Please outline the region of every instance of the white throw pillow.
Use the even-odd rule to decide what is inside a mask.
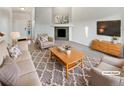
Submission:
[[[22,54],[22,53],[19,48],[18,45],[14,45],[16,46],[9,47],[8,50],[11,58],[12,57],[14,59],[18,58],[18,56]]]

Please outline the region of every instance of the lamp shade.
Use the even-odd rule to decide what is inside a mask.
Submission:
[[[20,32],[11,32],[11,35],[12,39],[18,39],[20,36]]]
[[[0,34],[1,37],[4,36],[4,35],[1,31]]]

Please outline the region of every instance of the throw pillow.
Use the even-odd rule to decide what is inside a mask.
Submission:
[[[11,47],[12,46],[8,47],[8,50],[11,58],[12,57],[14,59],[18,58],[18,56],[22,54],[22,53],[19,48],[18,45],[13,46]]]
[[[48,36],[46,35],[41,37],[42,42],[47,42],[48,40]]]
[[[16,82],[19,77],[19,75],[20,71],[18,66],[8,55],[4,60],[3,64],[0,68],[0,82],[4,85],[16,85]]]
[[[40,35],[40,40],[43,42],[47,42],[48,40],[48,35],[47,34],[44,34]]]

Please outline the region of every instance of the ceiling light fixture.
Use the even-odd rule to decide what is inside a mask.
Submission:
[[[26,9],[22,7],[22,8],[19,9],[22,11],[24,11]]]

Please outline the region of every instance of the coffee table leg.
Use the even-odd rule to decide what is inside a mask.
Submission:
[[[52,52],[50,52],[50,59],[52,59]]]
[[[83,68],[83,59],[79,60],[81,61],[81,68]]]
[[[66,65],[66,79],[68,79],[68,65]]]
[[[52,52],[50,52],[50,59],[52,59]]]
[[[51,59],[52,61],[53,54],[51,51]]]

